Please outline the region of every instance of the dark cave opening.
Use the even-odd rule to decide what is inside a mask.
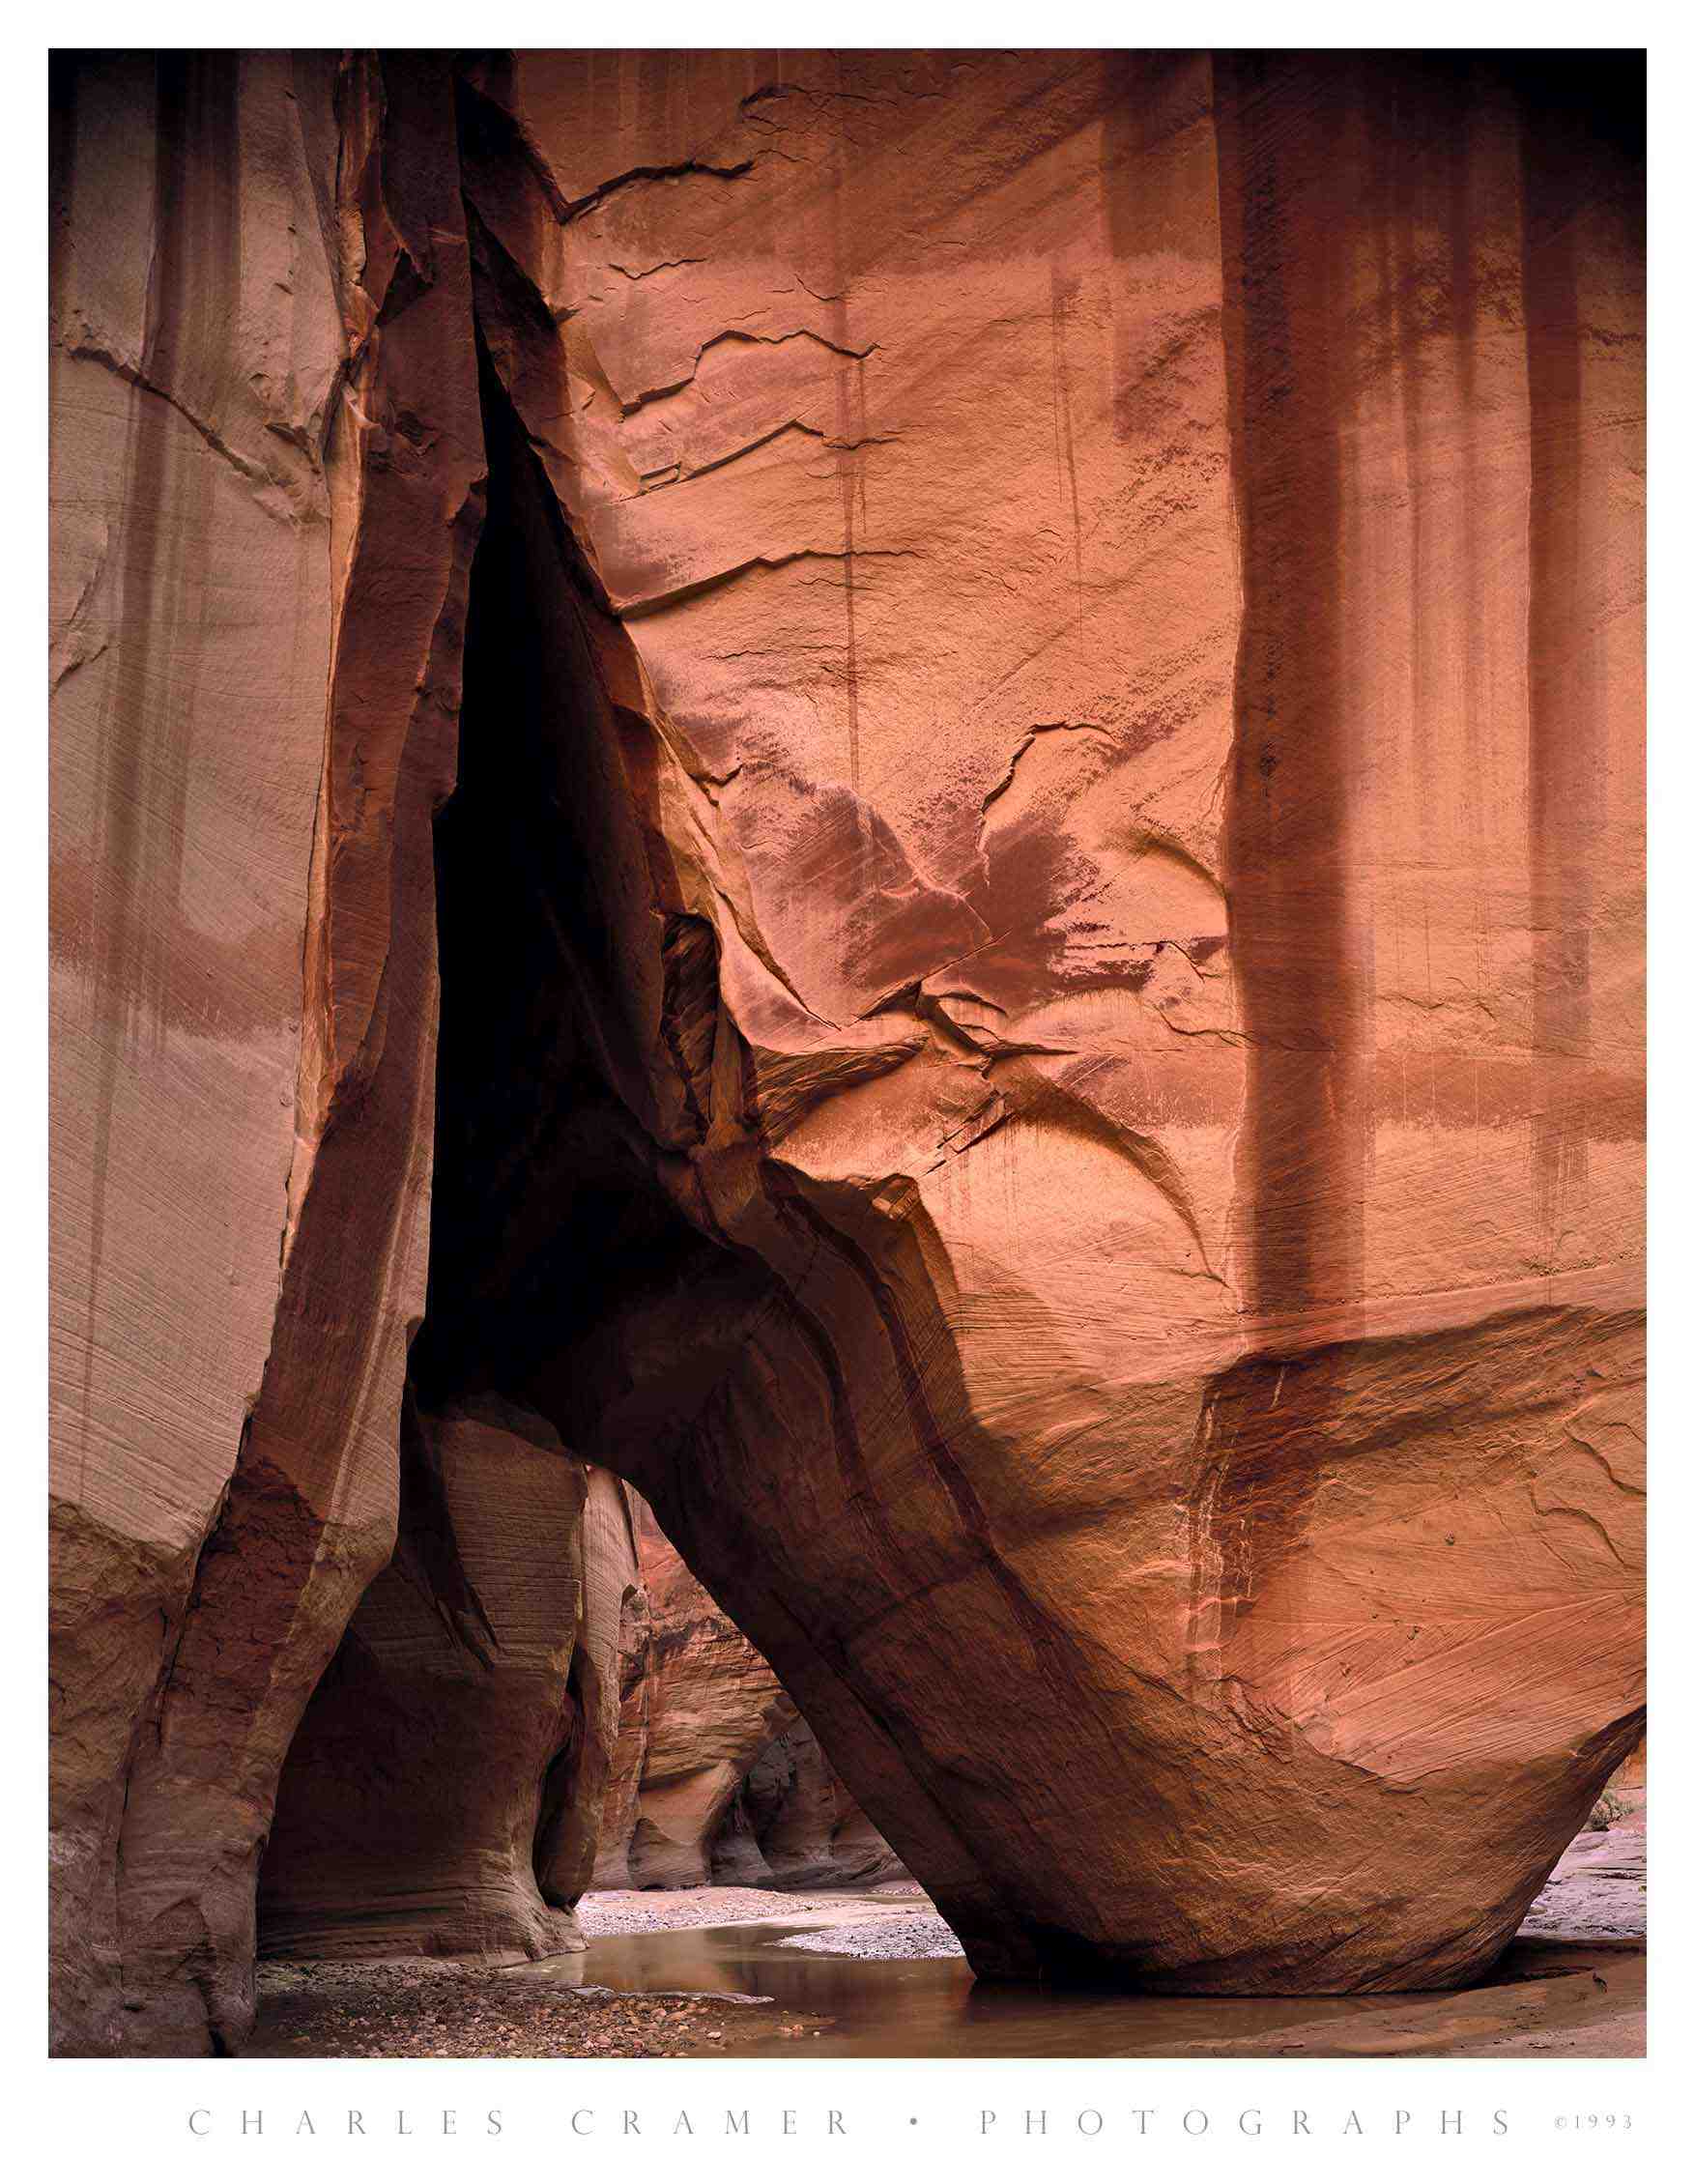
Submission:
[[[487,516],[470,579],[458,786],[437,820],[436,854],[441,1006],[428,1306],[412,1362],[416,1383],[437,1399],[474,1386],[524,1391],[565,1336],[595,1323],[624,1283],[701,1249],[639,1156],[634,1119],[609,1080],[630,1040],[628,985],[601,891],[624,897],[643,881],[620,768],[583,625],[585,579],[500,378],[478,341],[489,474]]]
[[[642,1436],[678,1430],[771,1285],[755,1256],[704,1232],[678,1205],[690,1195],[685,1150],[702,1126],[691,1083],[702,1023],[708,1048],[717,1011],[715,935],[677,907],[646,804],[654,769],[652,723],[631,714],[607,687],[604,654],[625,645],[561,516],[557,499],[479,332],[478,357],[489,475],[487,514],[471,574],[457,788],[436,821],[436,865],[441,996],[427,1310],[410,1361],[414,1387],[433,1406],[489,1389],[539,1410],[570,1447],[607,1447],[607,1461],[641,1468]],[[641,1364],[629,1365],[621,1330],[641,1318]],[[616,1421],[633,1403],[633,1439]]]
[[[579,1624],[562,1690],[541,1678],[503,1695],[505,1619],[484,1587],[500,1503],[518,1495],[520,1525],[583,1542],[582,1477],[608,1412],[635,1411],[624,1452],[682,1422],[766,1285],[748,1255],[715,1243],[686,1219],[659,1177],[683,1164],[672,1137],[699,1129],[685,1084],[671,1122],[652,1111],[643,1021],[672,1044],[679,985],[709,1025],[716,1018],[715,941],[665,903],[648,860],[639,804],[646,724],[621,719],[595,655],[593,585],[479,332],[478,366],[488,467],[487,503],[468,592],[457,785],[434,822],[440,1008],[427,1307],[410,1351],[395,1554],[367,1590],[302,1720],[285,1765],[259,1888],[261,1954],[358,1952],[424,1916],[413,1903],[388,1909],[394,1874],[433,1910],[426,1948],[513,1940],[531,1951],[550,1945],[539,1906],[567,1912],[588,1880],[620,1693],[618,1665],[583,1641],[586,1543],[578,1545]],[[466,1852],[515,1829],[524,1836],[493,1910],[449,1910]],[[499,1735],[498,1772],[519,1747],[514,1796],[448,1794],[442,1786],[465,1767],[465,1744]],[[621,1330],[636,1319],[661,1336],[630,1364]]]

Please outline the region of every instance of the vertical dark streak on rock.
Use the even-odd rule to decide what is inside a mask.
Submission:
[[[1570,129],[1555,130],[1536,100],[1521,102],[1522,271],[1529,415],[1529,601],[1526,635],[1529,709],[1529,824],[1532,884],[1532,1039],[1545,1086],[1534,1123],[1537,1205],[1544,1266],[1551,1271],[1561,1257],[1562,1228],[1587,1193],[1588,1151],[1580,1085],[1592,1049],[1590,930],[1594,891],[1586,854],[1594,838],[1599,695],[1591,557],[1602,548],[1586,534],[1581,313],[1577,280],[1577,227],[1591,182]]]
[[[211,578],[204,557],[213,471],[196,449],[184,476],[189,505],[166,528],[171,445],[179,427],[139,389],[132,393],[134,468],[125,475],[124,505],[143,512],[127,568],[115,640],[122,652],[113,672],[118,716],[113,725],[119,774],[108,794],[97,872],[115,872],[125,892],[106,937],[117,958],[101,963],[108,1018],[122,996],[139,995],[152,1022],[156,1051],[164,1038],[165,949],[181,899],[185,819],[201,638]],[[158,62],[158,138],[155,187],[155,255],[141,369],[149,383],[188,403],[196,361],[223,354],[233,302],[240,297],[239,195],[228,179],[240,172],[237,116],[238,56],[171,53]],[[166,612],[167,651],[162,663],[154,658],[158,605]]]
[[[1347,839],[1360,772],[1342,672],[1343,492],[1339,433],[1349,397],[1341,302],[1352,205],[1362,178],[1341,166],[1332,105],[1346,85],[1335,67],[1308,67],[1269,100],[1280,62],[1232,55],[1218,62],[1220,190],[1225,264],[1224,331],[1243,597],[1224,855],[1233,957],[1250,1063],[1237,1198],[1254,1209],[1244,1272],[1253,1312],[1320,1310],[1356,1300],[1362,1279],[1362,1169],[1366,1119],[1361,953],[1351,927]]]
[[[76,53],[53,49],[48,56],[49,217],[52,245],[49,250],[48,282],[49,338],[57,339],[65,292],[71,269],[69,240],[76,187],[78,119],[78,83],[83,63]]]
[[[836,453],[843,533],[842,560],[846,627],[846,681],[848,732],[848,778],[856,799],[859,795],[861,780],[858,669],[854,558],[856,546],[855,471],[862,458],[846,445]],[[836,427],[839,438],[848,444],[857,439],[848,380],[850,365],[843,359],[837,365]]]
[[[1076,279],[1065,275],[1056,260],[1049,266],[1053,388],[1055,421],[1056,458],[1067,490],[1069,518],[1072,533],[1077,625],[1080,628],[1083,618],[1082,540],[1072,413],[1071,390],[1065,352],[1065,326],[1067,310],[1076,294]]]
[[[105,1207],[118,1078],[129,1044],[149,1024],[156,1055],[164,1050],[170,937],[179,930],[186,813],[202,624],[211,578],[205,558],[214,476],[205,453],[195,448],[185,466],[172,461],[180,424],[155,396],[136,385],[129,388],[120,501],[126,524],[113,547],[120,589],[97,742],[93,1007],[100,1055],[95,1102],[89,1279],[79,1427],[78,1498],[85,1492],[105,1240]],[[186,397],[188,360],[222,354],[219,332],[240,294],[237,111],[238,56],[170,53],[157,59],[154,244],[140,372],[152,385]]]
[[[1480,139],[1481,87],[1468,71],[1455,81],[1455,129],[1464,151],[1451,161],[1449,197],[1444,213],[1450,243],[1450,329],[1463,438],[1461,453],[1459,529],[1466,573],[1459,603],[1463,677],[1458,695],[1468,781],[1480,782],[1484,773],[1483,707],[1487,700],[1479,671],[1482,620],[1480,596],[1483,543],[1476,350],[1480,325],[1478,244],[1472,201],[1478,188],[1472,169]],[[1491,925],[1483,797],[1464,796],[1461,820],[1469,869],[1473,876],[1476,993],[1483,1002],[1491,988],[1489,958]]]
[[[1413,960],[1404,966],[1403,990],[1437,1000],[1431,939],[1431,892],[1442,865],[1443,825],[1440,724],[1448,708],[1440,675],[1446,628],[1443,575],[1431,559],[1434,543],[1450,534],[1448,509],[1441,503],[1444,465],[1440,385],[1432,391],[1433,361],[1448,316],[1446,244],[1427,204],[1432,105],[1430,86],[1412,69],[1393,79],[1369,79],[1362,102],[1383,172],[1383,201],[1375,226],[1378,279],[1371,375],[1397,378],[1406,475],[1406,543],[1412,622],[1406,636],[1412,780],[1417,783],[1419,844],[1415,903],[1401,897],[1395,919],[1411,932]],[[1430,1055],[1428,1083],[1416,1088],[1432,1156],[1436,1153],[1435,1054]],[[1365,561],[1370,512],[1355,503],[1350,547]],[[1381,642],[1368,612],[1354,622],[1366,649]],[[1408,1063],[1402,1061],[1402,1124],[1408,1120]],[[1439,127],[1451,96],[1444,85],[1434,104]],[[1399,566],[1399,539],[1391,545],[1391,567]]]
[[[1228,55],[1216,62],[1219,188],[1224,277],[1223,333],[1243,600],[1223,856],[1237,996],[1247,1042],[1246,1107],[1238,1142],[1235,1206],[1251,1208],[1250,1228],[1235,1239],[1250,1315],[1333,1315],[1360,1298],[1364,1277],[1364,1195],[1371,1083],[1366,958],[1350,899],[1349,835],[1361,776],[1344,670],[1347,537],[1341,434],[1352,414],[1347,288],[1363,177],[1349,124],[1357,91],[1346,64],[1306,62],[1295,74],[1277,57]],[[1247,1622],[1260,1574],[1286,1564],[1305,1530],[1326,1431],[1346,1394],[1341,1352],[1333,1349],[1284,1382],[1280,1360],[1249,1358],[1223,1376],[1200,1411],[1192,1493],[1192,1629],[1211,1582],[1228,1594],[1233,1625]],[[1255,1652],[1251,1628],[1234,1665],[1251,1679]],[[1206,1446],[1221,1422],[1227,1446]]]
[[[1179,247],[1177,170],[1185,138],[1211,132],[1213,68],[1204,52],[1117,50],[1101,55],[1098,64],[1101,123],[1100,215],[1115,275],[1108,299],[1111,323],[1111,421],[1115,441],[1129,443],[1171,398],[1169,388],[1150,384],[1145,362],[1138,363],[1138,336],[1144,329],[1139,294],[1143,265],[1131,274],[1126,268]]]
[[[1411,722],[1415,773],[1422,784],[1437,780],[1433,713],[1441,698],[1433,672],[1441,623],[1437,612],[1419,613],[1421,602],[1440,599],[1440,584],[1427,584],[1425,560],[1431,539],[1441,534],[1441,522],[1433,522],[1430,439],[1425,421],[1428,364],[1423,346],[1432,333],[1431,262],[1424,252],[1433,244],[1422,199],[1423,150],[1417,101],[1409,100],[1404,83],[1384,85],[1368,109],[1373,133],[1388,149],[1390,217],[1378,224],[1381,287],[1376,334],[1385,357],[1399,362],[1414,623],[1410,641]],[[1438,819],[1427,798],[1420,798],[1421,862],[1424,894],[1420,913],[1428,939],[1428,878],[1438,860]],[[1425,947],[1426,1000],[1435,998],[1428,986],[1428,951]]]
[[[842,562],[846,622],[846,685],[848,741],[848,779],[856,800],[860,794],[859,681],[855,606],[855,549],[864,542],[862,494],[863,454],[857,447],[865,436],[864,359],[855,364],[848,357],[848,298],[851,277],[846,223],[848,175],[845,147],[839,140],[832,149],[829,186],[831,337],[838,354],[834,362],[836,466],[842,519]],[[836,55],[833,66],[839,92],[841,83],[842,60]],[[869,848],[862,826],[860,844],[862,856]],[[857,417],[854,399],[855,370],[858,389]]]

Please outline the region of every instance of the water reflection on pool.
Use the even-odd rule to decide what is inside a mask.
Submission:
[[[788,2011],[829,2018],[830,2027],[803,2044],[809,2056],[1135,2056],[1235,2049],[1246,2043],[1276,2055],[1278,2033],[1288,2033],[1288,2052],[1318,2055],[1361,2021],[1393,2010],[1403,2033],[1423,2050],[1448,2022],[1470,2036],[1487,2032],[1495,2000],[1505,2026],[1515,1983],[1567,1968],[1571,1950],[1517,1950],[1503,1968],[1498,1984],[1457,1995],[1254,1998],[1102,1995],[977,1982],[962,1959],[876,1960],[784,1949],[783,1941],[819,1924],[796,1919],[671,1930],[592,1940],[586,1954],[527,1967],[518,1977],[635,1992],[687,1992],[766,1997]],[[741,2052],[795,2055],[798,2044],[774,2037]],[[842,1909],[856,1919],[876,1906],[859,1898]]]

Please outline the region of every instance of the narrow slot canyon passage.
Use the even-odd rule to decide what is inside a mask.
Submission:
[[[1634,2053],[1645,1937],[1644,267],[1640,56],[840,53],[610,55],[463,54],[93,56],[57,72],[54,177],[54,2049],[93,2054],[573,2052],[1063,2053]]]
[[[583,1946],[572,1912],[586,1888],[848,1884],[905,1878],[898,1859],[854,1803],[766,1663],[691,1576],[636,1489],[573,1453],[542,1409],[619,1308],[639,1309],[649,1287],[693,1288],[692,1266],[726,1255],[689,1228],[645,1164],[654,1149],[620,1100],[606,1029],[628,1000],[601,903],[630,897],[641,880],[608,859],[633,829],[613,805],[623,780],[582,624],[593,606],[486,352],[481,362],[488,501],[468,588],[459,783],[436,823],[441,1006],[428,1309],[413,1354],[403,1425],[397,1551],[364,1595],[305,1713],[285,1764],[258,1890],[261,1956],[545,1958]]]

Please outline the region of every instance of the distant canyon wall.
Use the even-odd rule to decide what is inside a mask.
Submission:
[[[685,1887],[705,1884],[824,1886],[862,1884],[902,1877],[900,1862],[842,1782],[768,1665],[695,1579],[637,1495],[633,1497],[641,1603],[623,1657],[624,1704],[609,1772],[615,1788],[601,1807],[593,1887]]]

